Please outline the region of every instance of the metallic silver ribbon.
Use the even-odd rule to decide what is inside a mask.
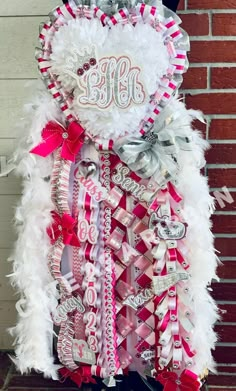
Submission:
[[[142,178],[150,178],[155,172],[159,171],[167,182],[171,178],[175,178],[177,173],[178,167],[177,161],[174,157],[177,153],[179,149],[186,150],[191,150],[190,139],[186,137],[177,136],[173,137],[168,137],[168,134],[161,132],[157,134],[149,134],[145,137],[138,138],[132,137],[123,137],[116,142],[113,148],[122,161],[127,164],[129,168]]]
[[[189,275],[188,273],[180,272],[175,272],[167,275],[161,276],[153,276],[153,290],[155,294],[155,295],[159,296],[164,292],[180,281],[188,280],[190,276]]]

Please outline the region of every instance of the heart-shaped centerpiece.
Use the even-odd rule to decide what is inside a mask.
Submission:
[[[69,10],[63,15],[59,14],[57,19],[54,14],[53,29],[46,29],[46,33],[43,37],[44,47],[43,55],[38,59],[41,72],[50,79],[50,90],[57,99],[63,99],[65,104],[63,108],[70,111],[75,119],[80,122],[89,135],[115,139],[122,135],[143,133],[150,128],[163,107],[173,94],[179,83],[178,75],[184,71],[186,60],[186,52],[178,47],[183,35],[173,17],[166,18],[158,13],[157,8],[142,4],[138,4],[133,10],[122,9],[111,17],[107,15],[97,7],[83,9],[79,7]],[[60,97],[55,91],[59,91]]]

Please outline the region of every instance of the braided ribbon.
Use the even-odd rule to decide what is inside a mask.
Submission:
[[[158,380],[163,386],[164,384],[164,391],[196,391],[200,390],[201,385],[196,374],[188,370],[186,370],[181,373],[180,377],[178,377],[177,373],[173,372],[164,371],[160,374],[157,375],[156,380]]]
[[[42,137],[43,141],[37,146],[33,148],[30,152],[36,154],[40,156],[45,157],[49,155],[58,148],[62,145],[61,153],[61,157],[65,159],[70,161],[75,162],[75,158],[82,146],[84,141],[84,130],[78,123],[74,122],[70,123],[67,129],[66,129],[61,125],[55,122],[49,122],[42,131]]]

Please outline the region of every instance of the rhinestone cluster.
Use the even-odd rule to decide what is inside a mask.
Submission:
[[[87,72],[90,68],[91,67],[95,66],[97,63],[96,59],[95,58],[91,58],[90,57],[89,62],[85,62],[83,65],[83,67],[78,68],[77,73],[78,76],[81,76],[85,73],[83,72]]]

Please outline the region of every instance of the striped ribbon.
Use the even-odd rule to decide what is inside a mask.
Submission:
[[[82,268],[84,265],[84,261],[83,257],[81,253],[81,248],[73,247],[72,251],[73,253],[73,275],[80,288],[78,292],[82,296],[83,292],[82,287],[83,276],[81,272]],[[82,189],[80,189],[79,182],[77,176],[74,176],[73,181],[73,188],[72,193],[73,191],[72,210],[72,216],[77,220],[81,219],[80,218],[81,211],[79,207],[79,197]],[[80,340],[85,340],[85,329],[83,321],[83,314],[77,311],[75,315],[74,321],[75,333],[75,339]],[[81,154],[78,154],[76,160],[76,165],[81,158]]]
[[[99,365],[107,367],[109,376],[114,376],[118,371],[120,367],[120,364],[117,352],[117,335],[115,319],[116,319],[115,288],[115,266],[112,252],[106,242],[110,236],[111,226],[111,209],[103,202],[101,206],[101,225],[103,228],[102,233],[100,255],[103,261],[104,266],[103,267],[102,274],[104,279],[103,284],[103,323],[102,323],[104,332],[103,335],[103,347],[98,361]],[[107,152],[101,152],[100,155],[101,164],[100,179],[101,184],[107,189],[108,193],[111,187],[110,176],[110,154]]]

